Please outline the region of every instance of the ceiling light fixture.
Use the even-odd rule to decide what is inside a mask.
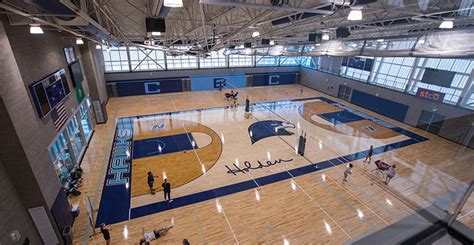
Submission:
[[[76,43],[77,45],[81,45],[85,43],[84,42],[82,38],[76,38]]]
[[[270,40],[269,45],[273,46],[274,44],[275,46],[275,41],[274,40]]]
[[[31,24],[30,25],[30,34],[44,34],[44,33],[40,25],[35,23]]]
[[[252,34],[252,37],[256,37],[260,36],[260,33],[258,31],[254,31]]]
[[[329,40],[330,38],[328,33],[324,33],[322,37],[322,40]]]
[[[440,29],[452,29],[454,24],[453,19],[444,19],[440,25],[439,26]]]
[[[424,44],[425,42],[425,40],[423,39],[419,39],[417,43],[420,44]]]
[[[161,36],[161,32],[151,32],[151,35],[154,36]]]
[[[353,21],[357,21],[362,20],[363,16],[362,15],[362,9],[361,7],[357,7],[353,6],[352,8],[351,6],[351,10],[347,18],[348,20]]]
[[[351,46],[351,47],[356,48],[357,46],[357,44],[356,43],[352,43]]]
[[[102,48],[100,44],[97,44],[96,47],[96,49],[101,49]]]
[[[181,0],[164,0],[164,1],[163,5],[167,7],[173,7],[171,8],[175,7],[173,8],[179,7],[183,7],[183,1]]]
[[[384,39],[378,39],[375,41],[380,42],[384,42]]]

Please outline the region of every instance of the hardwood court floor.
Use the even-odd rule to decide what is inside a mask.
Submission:
[[[192,244],[237,243],[247,244],[262,243],[283,243],[286,239],[290,244],[311,243],[340,244],[360,237],[394,223],[406,216],[412,214],[419,208],[434,203],[441,207],[453,211],[454,202],[449,201],[449,193],[459,191],[472,178],[474,157],[474,150],[460,148],[457,144],[408,126],[308,88],[300,93],[300,85],[284,85],[280,86],[239,89],[239,104],[248,95],[252,103],[259,102],[318,97],[325,97],[428,138],[429,140],[376,155],[373,159],[382,159],[388,163],[397,165],[397,175],[388,186],[384,185],[378,176],[373,173],[374,165],[368,165],[359,160],[351,162],[356,166],[346,185],[341,182],[346,163],[319,171],[190,205],[114,224],[111,231],[112,244],[136,244],[144,232],[167,225],[173,219],[175,226],[169,233],[154,243],[178,244],[186,237]],[[80,190],[85,194],[70,201],[80,202],[82,210],[74,225],[75,243],[103,244],[100,233],[89,238],[85,236],[90,230],[85,209],[85,196],[89,195],[95,209],[99,207],[112,139],[115,129],[115,118],[156,114],[167,112],[229,106],[222,91],[205,91],[157,95],[114,98],[110,98],[107,107],[109,118],[107,124],[97,125],[93,138],[83,160],[84,182]],[[310,133],[307,149],[307,158],[313,161],[341,156],[348,150],[358,151],[378,142],[390,143],[393,139],[402,140],[404,135],[380,135],[371,140],[368,135],[356,137],[345,128],[332,133],[341,135],[336,137],[317,127],[317,122],[309,120],[311,117],[299,121],[301,127]],[[219,161],[232,161],[241,154],[251,158],[248,135],[243,133],[248,125],[241,122],[227,126],[215,123],[210,128],[226,135],[223,145],[223,153]],[[254,147],[260,147],[258,151],[264,155],[269,150],[273,158],[285,151],[279,138],[274,137],[256,143]],[[259,119],[275,119],[282,117],[289,121],[297,119],[300,114],[290,109],[276,114],[270,111],[258,111],[253,114]],[[461,221],[474,228],[473,198],[464,209]],[[206,184],[213,185],[226,183],[228,175],[218,175]],[[184,186],[181,195],[197,191]],[[284,139],[294,144],[295,135]],[[222,115],[211,113],[205,117],[218,117]],[[294,153],[295,165],[300,159]],[[252,159],[263,158],[260,154]],[[238,110],[236,115],[244,113]],[[175,196],[181,194],[176,190]]]

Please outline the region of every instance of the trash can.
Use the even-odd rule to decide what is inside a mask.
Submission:
[[[64,238],[65,244],[72,244],[73,242],[73,235],[72,230],[70,226],[65,226],[63,230],[63,234],[62,234]]]

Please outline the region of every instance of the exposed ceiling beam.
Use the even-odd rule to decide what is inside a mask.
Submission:
[[[218,49],[224,45],[224,44],[232,39],[243,31],[263,19],[266,18],[272,14],[273,14],[273,11],[269,10],[265,10],[264,12],[253,19],[246,24],[241,27],[234,32],[230,34],[229,34],[217,42],[214,46],[209,49],[209,52]]]
[[[305,12],[310,13],[321,14],[325,15],[334,13],[331,11],[318,9],[304,8],[299,8],[287,6],[279,6],[264,4],[257,4],[241,2],[236,2],[225,0],[200,0],[199,3],[202,4],[215,5],[231,7],[251,8],[258,9],[263,9],[276,11],[295,12]]]
[[[29,18],[34,21],[41,24],[48,25],[57,29],[64,31],[73,35],[76,37],[78,37],[86,39],[96,43],[101,44],[101,42],[77,32],[74,31],[64,27],[36,17],[31,14],[25,12],[16,8],[0,2],[0,8],[2,8],[13,13],[24,17]]]

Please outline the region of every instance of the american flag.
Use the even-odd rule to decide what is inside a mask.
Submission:
[[[54,124],[56,131],[59,131],[66,122],[68,118],[68,116],[63,102],[62,101],[58,103],[52,111],[51,114]]]

